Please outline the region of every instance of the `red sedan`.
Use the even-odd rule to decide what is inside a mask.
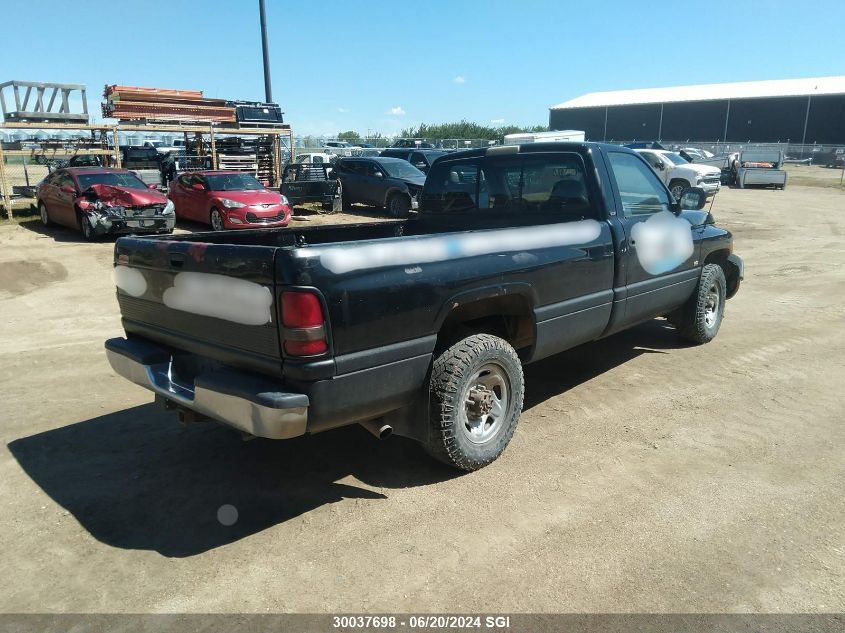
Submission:
[[[42,222],[46,226],[56,223],[81,230],[86,240],[92,241],[106,234],[149,233],[171,233],[174,227],[175,220],[173,205],[153,184],[147,185],[130,171],[97,167],[91,168],[74,167],[56,170],[49,175],[37,186],[37,203]]]
[[[200,171],[183,173],[172,181],[168,197],[174,204],[177,218],[210,224],[214,230],[285,226],[290,222],[291,210],[286,197],[267,189],[251,175],[229,171]]]

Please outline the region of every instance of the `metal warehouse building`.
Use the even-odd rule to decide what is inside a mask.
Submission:
[[[653,140],[712,142],[787,142],[805,144],[845,144],[845,76],[703,85],[590,93],[550,108],[550,130],[576,129],[585,131],[588,141],[620,141]]]

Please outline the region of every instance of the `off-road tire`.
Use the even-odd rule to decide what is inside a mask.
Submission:
[[[675,201],[679,202],[682,194],[685,189],[689,188],[689,184],[684,180],[677,180],[671,180],[668,187]],[[679,187],[681,188],[678,191],[677,196],[675,189]]]
[[[399,193],[393,193],[387,201],[386,208],[391,217],[398,218],[402,218],[407,217],[410,211],[411,205],[410,201],[407,195]]]
[[[680,335],[688,341],[698,344],[704,344],[714,339],[720,328],[724,313],[726,289],[726,281],[723,269],[715,264],[707,264],[703,268],[696,290],[685,305],[670,319],[676,326]],[[712,308],[714,294],[718,301],[714,311]],[[708,313],[713,316],[712,320],[708,317]]]
[[[521,362],[511,345],[501,338],[488,334],[474,334],[457,342],[439,354],[432,365],[430,384],[429,438],[425,448],[429,454],[440,461],[464,471],[472,471],[482,468],[496,459],[505,449],[513,435],[522,410],[524,394],[524,380]],[[507,405],[499,421],[495,434],[483,443],[473,443],[461,426],[467,424],[466,409],[466,398],[471,387],[470,380],[483,366],[498,366],[507,378]]]
[[[54,223],[49,216],[49,212],[46,206],[43,202],[39,202],[38,207],[39,213],[43,227],[50,227],[54,225]]]

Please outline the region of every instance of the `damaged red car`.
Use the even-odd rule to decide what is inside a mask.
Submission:
[[[175,205],[177,218],[210,224],[214,230],[283,227],[290,223],[291,211],[287,197],[269,190],[251,175],[232,171],[199,171],[182,174],[172,182],[168,196]]]
[[[92,241],[106,234],[172,233],[175,223],[175,212],[173,203],[151,185],[147,185],[131,171],[96,167],[92,168],[67,168],[54,171],[37,186],[37,203],[42,222],[46,227],[54,223],[80,229],[86,240]]]

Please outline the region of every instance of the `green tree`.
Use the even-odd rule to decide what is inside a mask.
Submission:
[[[337,135],[338,140],[353,141],[357,141],[362,140],[360,136],[357,132],[349,130],[351,131],[339,132]]]
[[[486,126],[464,120],[458,122],[434,124],[421,124],[416,127],[409,127],[402,130],[400,136],[408,138],[443,139],[471,139],[502,140],[506,134],[522,132],[536,132],[547,131],[547,127],[542,125],[526,126],[509,125],[496,127]]]

